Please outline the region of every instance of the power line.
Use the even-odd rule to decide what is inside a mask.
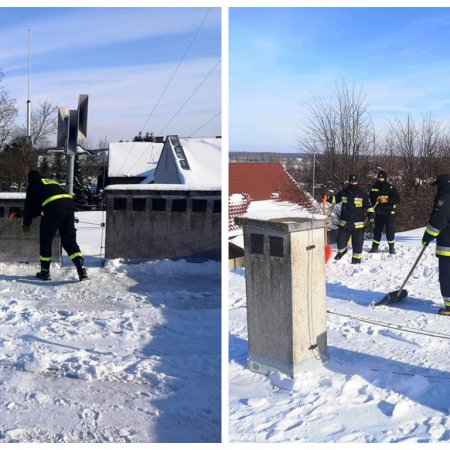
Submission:
[[[215,70],[220,63],[220,58],[215,65],[201,81],[185,101],[166,124],[157,134],[157,135],[161,135],[163,132],[178,114],[191,99],[204,83]]]
[[[193,44],[195,40],[207,18],[212,8],[208,8],[208,9],[192,38],[174,71],[168,81],[156,103],[153,108],[150,114],[146,120],[143,127],[141,128],[141,134],[145,128],[152,117],[162,98],[167,90],[169,86],[176,74],[178,70],[181,66],[186,56]],[[125,162],[128,158],[132,151],[134,147],[135,143],[134,142],[130,149],[119,170],[121,170]]]
[[[217,117],[221,115],[221,112],[217,112],[213,117],[209,119],[198,128],[192,133],[191,133],[189,137],[191,137],[199,131],[205,126],[215,119]]]
[[[212,8],[209,8],[203,19],[192,38],[182,57],[165,87],[153,109],[146,121],[141,131],[145,128],[147,124],[153,115],[161,100],[168,88],[175,75],[183,62],[186,56],[197,36],[200,30],[207,18]]]
[[[181,106],[174,114],[171,118],[161,130],[156,134],[161,136],[163,132],[178,114],[191,99],[204,83],[214,71],[220,63],[220,59],[201,81]],[[129,170],[133,168],[136,164],[143,156],[148,148],[145,148],[144,150],[131,166],[130,165]],[[199,128],[199,129],[206,125],[206,123]],[[215,118],[219,113],[212,118]],[[211,118],[208,122],[212,120]]]

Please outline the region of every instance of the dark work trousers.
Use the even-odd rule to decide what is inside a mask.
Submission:
[[[336,242],[338,250],[345,249],[347,246],[348,241],[351,235],[352,241],[353,256],[360,258],[362,255],[362,251],[364,240],[364,228],[356,229],[350,232],[341,226],[338,231]]]
[[[390,214],[384,215],[376,214],[375,219],[373,234],[373,244],[379,245],[381,241],[381,238],[384,227],[386,228],[386,239],[388,243],[393,244],[395,240],[395,215]]]
[[[445,306],[450,309],[450,257],[446,256],[438,256],[439,262],[439,279],[441,294],[443,297]]]
[[[69,256],[80,253],[79,247],[76,241],[76,230],[74,224],[74,210],[67,208],[50,208],[49,206],[41,217],[40,230],[40,254],[41,258],[50,258],[51,256],[52,241],[57,231],[59,231],[62,246]],[[58,202],[59,200],[54,201]]]

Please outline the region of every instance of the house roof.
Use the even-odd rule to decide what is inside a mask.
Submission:
[[[175,155],[175,159],[182,184],[189,186],[202,186],[220,188],[221,184],[221,138],[179,138],[179,141],[190,169],[186,169],[182,167],[180,158]],[[175,152],[174,146],[171,146],[173,152]]]
[[[146,178],[148,182],[152,181],[153,174],[156,168],[163,147],[163,143],[149,142],[120,142],[118,143],[109,143],[108,177],[142,177]]]
[[[228,227],[230,231],[240,230],[240,227],[234,224],[234,218],[245,215],[249,209],[251,203],[256,201],[271,200],[277,202],[283,202],[284,206],[292,209],[292,205],[299,205],[305,207],[310,206],[311,202],[295,181],[284,169],[279,163],[241,163],[229,163],[229,220]]]
[[[253,200],[267,200],[277,198],[282,201],[290,201],[297,200],[301,191],[298,185],[279,163],[229,163],[229,194],[245,193],[249,194]]]

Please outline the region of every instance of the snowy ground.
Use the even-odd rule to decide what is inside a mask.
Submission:
[[[383,306],[375,308],[371,305],[389,292],[399,289],[421,249],[423,229],[397,235],[397,255],[388,255],[384,236],[379,254],[365,254],[361,266],[350,265],[351,251],[339,262],[332,260],[327,265],[328,350],[330,359],[327,365],[315,371],[308,371],[292,380],[280,373],[274,372],[266,376],[251,372],[246,368],[247,347],[245,296],[245,271],[241,269],[231,272],[229,284],[230,308],[229,318],[230,322],[230,418],[229,425],[231,442],[354,442],[358,443],[375,442],[435,442],[450,441],[450,362],[450,318],[437,315],[438,309],[444,305],[439,291],[437,261],[434,243],[427,249],[406,286],[410,296],[394,306]],[[370,249],[370,242],[365,242],[365,251]]]
[[[75,269],[65,256],[62,267],[52,266],[52,282],[40,282],[33,277],[39,267],[16,264],[0,264],[0,430],[0,442],[215,442],[220,440],[220,266],[217,262],[198,263],[159,261],[128,265],[119,260],[108,261],[103,269],[100,263],[101,212],[77,213],[80,220],[78,238],[81,250],[85,253],[90,281],[78,283]]]

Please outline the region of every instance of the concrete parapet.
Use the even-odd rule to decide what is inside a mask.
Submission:
[[[23,233],[22,228],[22,217],[25,201],[25,193],[0,193],[0,261],[5,262],[14,262],[35,263],[39,262],[40,253],[39,234],[40,218],[34,218],[30,233]],[[52,261],[61,263],[61,244],[59,234],[57,234],[53,240],[52,251]],[[10,222],[8,219],[12,212],[17,212],[20,217]]]
[[[105,252],[107,258],[124,258],[132,260],[147,259],[176,259],[185,257],[220,259],[221,250],[221,190],[194,190],[178,185],[135,185],[124,185],[116,186],[112,185],[105,190],[107,210]]]

